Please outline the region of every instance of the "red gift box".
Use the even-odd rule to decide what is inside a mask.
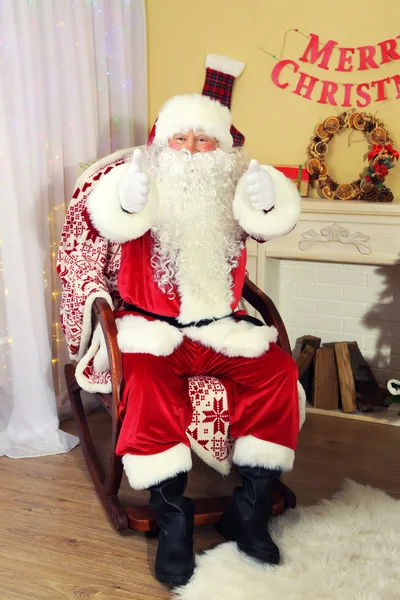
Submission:
[[[309,174],[306,168],[302,165],[271,165],[275,168],[281,172],[287,177],[293,181],[297,186],[298,191],[299,189],[300,196],[305,197],[308,195],[309,183]]]

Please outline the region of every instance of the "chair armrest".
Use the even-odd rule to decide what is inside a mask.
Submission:
[[[106,299],[99,297],[94,300],[92,311],[95,317],[99,322],[103,333],[106,345],[110,368],[112,388],[113,411],[116,411],[117,417],[118,406],[122,392],[123,374],[123,368],[122,355],[118,346],[117,339],[117,328],[113,313]]]
[[[243,298],[254,308],[258,311],[267,325],[276,327],[278,334],[278,344],[285,352],[291,355],[291,349],[287,332],[285,326],[277,308],[271,299],[248,278],[246,277],[242,292]]]

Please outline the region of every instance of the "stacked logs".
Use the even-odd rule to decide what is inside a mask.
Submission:
[[[382,391],[369,366],[359,349],[357,342],[340,342],[321,345],[321,339],[313,336],[305,336],[302,341],[301,353],[297,361],[299,372],[299,379],[305,390],[308,401],[316,408],[327,410],[341,409],[343,412],[350,413],[358,410],[364,412],[371,410],[383,404],[383,396]]]

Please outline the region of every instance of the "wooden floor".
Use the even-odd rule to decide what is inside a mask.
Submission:
[[[110,526],[92,488],[79,447],[67,454],[34,459],[13,460],[5,458],[0,459],[0,600],[144,600],[166,600],[170,591],[154,580],[152,573],[157,541],[135,532],[118,534]],[[347,477],[385,490],[400,498],[400,477],[398,451],[400,444],[400,428],[359,422],[318,415],[310,415],[301,433],[294,472],[284,478],[296,493],[300,504],[313,503],[339,490],[342,480]],[[191,474],[188,495],[205,496],[228,493],[236,482],[234,477],[224,479],[197,461]],[[195,531],[196,551],[202,551],[223,541],[211,526]],[[107,439],[108,415],[98,411],[89,417],[99,440]],[[123,496],[131,495],[140,502],[147,498],[147,493],[132,494],[124,480]],[[69,421],[62,425],[66,431],[75,432],[74,423]]]

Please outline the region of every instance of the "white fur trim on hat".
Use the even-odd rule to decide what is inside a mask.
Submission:
[[[231,151],[233,146],[233,139],[230,133],[232,122],[231,114],[228,108],[224,106],[218,101],[199,94],[185,94],[187,95],[176,96],[172,98],[164,104],[159,113],[156,124],[155,140],[166,143],[174,134],[191,130],[200,130],[210,137],[215,137],[219,142],[221,148],[226,151]]]
[[[228,57],[214,54],[206,54],[206,62],[205,64],[206,68],[210,68],[224,74],[230,75],[236,78],[242,73],[245,67],[245,63],[237,60],[232,59]]]

